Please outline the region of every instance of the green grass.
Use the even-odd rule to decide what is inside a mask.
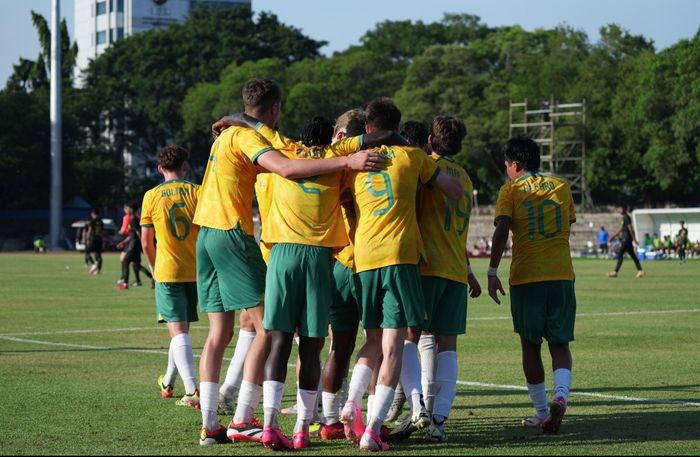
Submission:
[[[459,340],[460,380],[495,386],[460,385],[448,426],[449,442],[439,445],[423,443],[418,437],[392,447],[394,454],[587,454],[699,455],[700,451],[700,407],[682,403],[700,403],[700,287],[700,260],[681,266],[672,261],[645,262],[648,277],[635,281],[633,265],[627,260],[618,279],[607,279],[602,274],[613,266],[612,261],[575,260],[578,313],[575,342],[571,344],[574,361],[574,389],[560,435],[548,436],[519,426],[520,418],[531,413],[527,392],[494,385],[523,385],[518,338],[513,333],[508,304],[496,305],[485,295],[469,303],[468,334]],[[103,276],[88,276],[79,254],[34,255],[0,255],[0,378],[4,395],[0,417],[0,454],[269,454],[263,447],[246,444],[200,448],[196,442],[201,418],[195,410],[179,408],[158,395],[155,379],[165,369],[168,340],[166,329],[156,325],[152,291],[148,287],[120,292],[113,287],[118,275],[118,258],[107,254]],[[314,442],[309,454],[355,454],[359,451],[345,442]],[[207,334],[206,316],[190,331],[197,355]],[[284,404],[290,405],[295,399],[293,373],[290,369]],[[475,260],[475,270],[485,288],[486,260]],[[157,350],[164,354],[131,352],[127,349]],[[293,419],[285,417],[282,427],[289,431]],[[183,393],[178,382],[175,394]]]

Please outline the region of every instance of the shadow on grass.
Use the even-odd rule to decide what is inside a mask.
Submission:
[[[591,444],[628,444],[632,446],[636,443],[672,441],[691,441],[700,439],[700,412],[696,410],[676,410],[583,415],[566,415],[559,434],[553,435],[544,435],[540,430],[521,427],[516,418],[502,418],[471,416],[467,418],[458,418],[449,420],[447,429],[449,437],[448,442],[441,444],[430,444],[431,447],[452,453],[457,453],[461,450],[500,447],[521,448],[530,450],[540,446],[559,446],[564,447]],[[403,449],[412,451],[422,440],[416,435],[409,440],[395,443],[392,449],[399,452]],[[634,454],[634,448],[630,446],[630,452]]]

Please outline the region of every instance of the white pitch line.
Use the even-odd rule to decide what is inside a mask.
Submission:
[[[161,330],[166,328],[163,326],[154,326],[150,327],[137,327],[117,328],[95,329],[85,329],[52,331],[22,332],[12,333],[2,333],[0,336],[43,336],[67,334],[113,333],[135,331],[140,331]],[[597,313],[581,313],[576,315],[576,317],[591,317],[614,316],[639,315],[669,314],[688,313],[695,313],[700,312],[700,309],[682,309],[678,310],[655,310],[643,311],[621,312]],[[469,318],[469,321],[511,320],[511,316],[492,316],[488,317],[477,317]],[[207,330],[208,326],[191,326],[190,330]]]
[[[142,353],[147,354],[168,355],[168,351],[143,349],[113,348],[101,346],[96,346],[79,344],[51,342],[46,341],[29,339],[0,335],[0,339],[16,342],[23,343],[44,345],[48,346],[69,347],[78,349],[97,350],[113,352]],[[231,358],[224,357],[224,360],[231,360]],[[199,355],[195,355],[194,358],[199,358]]]
[[[77,344],[52,342],[7,336],[0,335],[0,339],[22,343],[34,344],[63,347],[69,347],[81,349],[100,350],[115,352],[142,353],[148,354],[167,355],[167,351],[158,350],[136,349],[116,349],[108,347]],[[670,404],[684,406],[700,406],[700,403],[674,400],[658,400],[635,397],[608,395],[588,392],[572,391],[571,394],[575,396],[584,396],[633,402],[663,404]],[[458,380],[457,384],[475,387],[485,387],[509,390],[527,391],[526,387],[522,386],[465,381]],[[224,357],[224,360],[231,360],[231,358]],[[287,367],[295,367],[292,363]],[[199,359],[199,354],[194,356]]]
[[[24,332],[12,333],[6,333],[0,334],[0,336],[43,336],[67,334],[79,334],[102,333],[113,333],[137,331],[160,330],[167,330],[166,326],[153,326],[151,327],[139,327],[117,328],[93,329],[81,329],[73,330],[51,331]],[[208,326],[191,326],[189,330],[201,330],[208,329]]]
[[[700,406],[700,402],[690,402],[674,400],[659,400],[636,397],[611,395],[571,390],[571,396],[583,396],[632,402],[668,404],[687,406]],[[528,391],[527,387],[522,386],[486,383],[469,381],[462,381],[458,380],[457,384],[475,387],[484,387],[497,388],[507,390]]]

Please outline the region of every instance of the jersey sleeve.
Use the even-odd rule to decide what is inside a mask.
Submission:
[[[413,156],[420,158],[419,167],[419,178],[420,182],[429,186],[434,182],[440,172],[440,170],[435,160],[421,151]]]
[[[276,149],[281,149],[289,147],[294,145],[295,141],[283,135],[278,131],[271,128],[262,122],[258,122],[255,129],[259,134],[263,137]]]
[[[326,147],[324,151],[324,158],[346,156],[362,150],[364,139],[364,135],[358,135],[360,136],[347,137],[333,144]]]
[[[148,191],[144,196],[143,201],[141,207],[141,226],[153,227],[152,204],[152,192]]]
[[[245,155],[250,159],[253,164],[257,165],[257,161],[260,156],[267,152],[274,150],[274,148],[269,141],[256,131],[249,129],[243,129],[236,139],[238,146]]]
[[[512,221],[513,215],[513,203],[512,199],[511,186],[508,184],[504,184],[500,189],[497,201],[496,210],[496,215],[494,221],[494,225],[497,225],[500,220],[506,218]]]

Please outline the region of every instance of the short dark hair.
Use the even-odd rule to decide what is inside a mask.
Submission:
[[[366,124],[377,129],[388,130],[397,130],[401,120],[401,113],[390,97],[378,97],[369,102],[365,109]]]
[[[320,116],[316,116],[304,122],[300,135],[301,142],[306,146],[310,147],[315,146],[324,146],[331,143],[333,135],[333,125],[327,118]]]
[[[98,207],[94,207],[91,209],[91,213],[93,213],[97,215],[101,214],[100,213],[100,209]]]
[[[519,135],[508,140],[503,149],[503,153],[506,160],[510,162],[519,162],[520,164],[526,171],[535,172],[539,171],[540,163],[540,150],[536,142],[532,139],[523,135]]]
[[[164,169],[170,171],[174,171],[179,170],[182,166],[189,158],[189,154],[187,150],[177,145],[171,144],[173,145],[168,145],[158,151],[156,158],[158,165]]]
[[[621,208],[625,211],[626,211],[630,208],[629,207],[627,203],[621,203],[617,206]]]
[[[448,156],[452,156],[458,153],[461,149],[463,141],[467,133],[465,124],[458,118],[451,116],[437,116],[432,122],[430,131],[431,139],[431,146],[432,150],[442,155]]]
[[[244,104],[246,108],[258,108],[267,109],[273,104],[281,102],[282,98],[282,90],[278,83],[273,80],[265,78],[253,78],[246,82],[242,90],[242,96]]]
[[[134,212],[138,209],[139,205],[139,202],[135,201],[128,201],[124,203],[124,206],[126,206],[133,210]]]
[[[345,129],[346,136],[357,136],[365,133],[365,123],[366,119],[363,110],[359,109],[351,109],[340,115],[336,120],[336,124],[334,128],[333,135],[335,136],[341,129]]]
[[[402,124],[399,130],[399,134],[403,137],[413,146],[426,149],[428,145],[428,137],[430,133],[428,126],[424,123],[419,121],[409,120]]]

